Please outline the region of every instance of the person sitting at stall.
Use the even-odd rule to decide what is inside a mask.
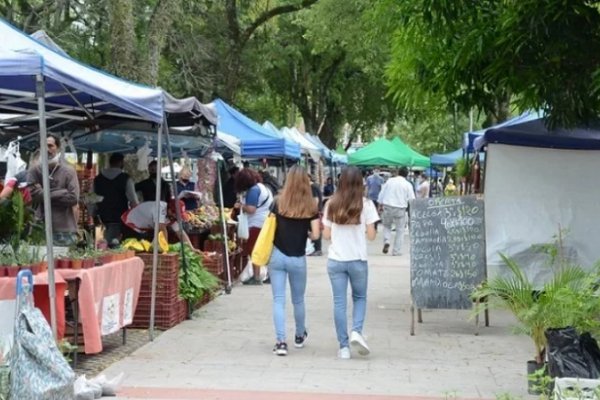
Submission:
[[[156,203],[152,201],[140,203],[136,206],[125,212],[121,217],[123,224],[131,230],[137,233],[139,238],[143,238],[152,239],[155,223]],[[167,239],[167,229],[171,229],[178,237],[180,241],[194,248],[188,236],[185,231],[181,231],[177,220],[175,207],[179,205],[181,213],[182,220],[185,221],[184,203],[180,201],[171,200],[168,204],[162,201],[160,202],[159,225],[159,229]]]
[[[195,183],[190,180],[192,173],[191,169],[185,165],[179,172],[179,178],[176,183],[177,187],[177,195],[179,196],[182,192],[186,191],[191,192],[195,192]],[[183,195],[182,199],[185,205],[185,210],[188,211],[196,210],[199,206],[199,201],[198,196],[192,193],[188,193]]]

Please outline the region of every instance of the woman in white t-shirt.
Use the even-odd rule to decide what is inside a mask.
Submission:
[[[364,197],[364,190],[361,171],[355,167],[347,167],[342,172],[337,190],[328,202],[325,209],[323,220],[324,228],[323,237],[331,241],[328,252],[328,272],[332,286],[334,305],[334,317],[339,347],[338,357],[342,359],[351,359],[350,344],[361,355],[368,355],[370,350],[362,334],[363,325],[366,312],[366,304],[368,276],[367,253],[367,238],[372,241],[376,235],[375,224],[379,219],[377,211],[372,201]],[[347,317],[347,294],[348,280],[351,286],[353,303],[353,314],[352,329],[350,337],[348,336]]]

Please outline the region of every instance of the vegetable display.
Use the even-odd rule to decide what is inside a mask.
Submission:
[[[188,245],[184,245],[184,257],[188,269],[184,269],[183,261],[180,256],[179,283],[179,296],[183,299],[193,302],[200,300],[205,294],[215,291],[220,287],[220,283],[219,279],[205,269],[202,262],[202,256],[196,252]],[[181,253],[181,244],[178,243],[169,246],[169,252]]]

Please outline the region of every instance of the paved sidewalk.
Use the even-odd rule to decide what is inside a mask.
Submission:
[[[474,335],[475,327],[469,311],[436,310],[423,312],[424,323],[417,326],[416,336],[410,337],[409,255],[397,257],[381,255],[380,237],[370,247],[368,310],[364,333],[373,352],[367,359],[357,355],[351,360],[337,360],[337,344],[333,322],[331,289],[326,271],[326,257],[309,257],[309,277],[307,293],[307,324],[309,338],[305,349],[294,349],[293,344],[293,319],[288,298],[288,330],[290,349],[288,357],[273,356],[274,333],[272,323],[270,286],[254,287],[234,286],[232,294],[221,296],[197,312],[193,319],[165,332],[154,341],[104,371],[107,375],[112,376],[124,371],[126,376],[119,399],[265,399],[384,400],[416,398],[491,398],[504,393],[526,397],[525,362],[533,351],[528,337],[511,334],[512,319],[505,313],[491,312],[491,327],[482,328],[479,336]]]

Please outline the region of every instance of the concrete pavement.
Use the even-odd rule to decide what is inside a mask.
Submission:
[[[410,337],[409,258],[407,254],[399,257],[381,255],[381,237],[370,245],[368,308],[364,332],[372,351],[367,359],[356,355],[350,360],[337,360],[337,344],[334,327],[331,289],[326,270],[326,257],[309,257],[309,274],[306,301],[309,338],[305,349],[294,349],[293,344],[293,316],[288,292],[287,324],[289,352],[288,357],[276,357],[271,350],[275,341],[272,320],[270,286],[234,286],[231,295],[222,295],[196,313],[193,320],[187,321],[164,333],[155,340],[104,371],[109,377],[125,371],[125,377],[119,399],[270,399],[385,400],[415,398],[493,398],[500,394],[508,393],[518,396],[526,396],[526,382],[525,363],[533,352],[528,337],[512,335],[510,327],[514,322],[508,314],[491,311],[491,327],[481,328],[479,337],[474,335],[475,327],[469,311],[435,310],[423,312],[424,323],[417,326],[416,335]]]

